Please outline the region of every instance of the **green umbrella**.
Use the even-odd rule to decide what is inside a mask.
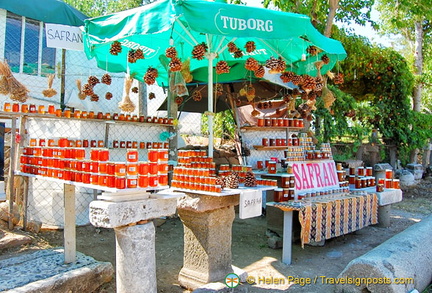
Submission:
[[[208,111],[213,113],[213,83],[234,80],[247,80],[253,76],[252,72],[246,73],[242,70],[234,70],[230,73],[216,74],[214,67],[216,61],[226,61],[233,69],[240,63],[242,68],[249,56],[263,64],[272,57],[276,60],[284,60],[287,70],[300,74],[317,75],[317,69],[314,64],[325,53],[331,60],[320,69],[323,73],[331,69],[338,60],[343,60],[347,55],[340,42],[323,36],[312,25],[308,16],[246,6],[199,0],[163,0],[130,10],[91,19],[85,20],[84,45],[86,54],[90,58],[95,57],[99,67],[111,72],[128,72],[141,81],[150,66],[158,70],[157,81],[159,85],[169,85],[169,72],[166,64],[170,61],[165,55],[166,49],[172,46],[176,48],[179,58],[184,62],[189,59],[194,80],[201,80],[208,83]],[[195,46],[203,43],[207,46],[205,58],[199,60],[191,57]],[[132,63],[128,62],[128,51],[142,49],[145,58]],[[212,116],[209,114],[209,156],[213,151]],[[114,41],[120,41],[122,50],[116,55],[110,54],[110,48]],[[237,48],[242,51],[242,56],[229,51],[228,43],[234,43]],[[314,56],[307,53],[307,48],[311,46],[317,47],[319,54]],[[246,52],[245,45],[250,41],[257,47],[251,52]]]

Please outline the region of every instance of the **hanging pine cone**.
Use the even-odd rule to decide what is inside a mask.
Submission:
[[[183,103],[183,97],[181,96],[177,96],[175,99],[175,103],[177,103],[179,105]]]
[[[95,76],[89,76],[88,80],[88,84],[93,87],[97,84],[100,83],[99,79]]]
[[[225,186],[232,189],[236,189],[239,187],[239,183],[240,179],[239,174],[236,172],[232,172],[231,174],[225,177]]]
[[[243,56],[243,52],[240,50],[238,50],[234,52],[234,58],[239,59],[237,58],[242,58]]]
[[[194,91],[192,95],[192,99],[195,101],[201,101],[202,99],[202,95],[200,91],[196,90],[197,91]]]
[[[138,87],[134,86],[136,87],[132,87],[131,90],[132,93],[138,93],[139,91]]]
[[[214,88],[214,92],[215,91],[217,96],[219,96],[223,94],[223,88],[222,84],[216,84]]]
[[[251,41],[248,41],[245,45],[246,52],[250,53],[256,50],[256,47],[255,42]]]
[[[230,69],[230,67],[226,61],[220,60],[222,61],[217,62],[216,67],[216,73],[219,74],[225,73],[229,73]]]
[[[144,80],[147,85],[151,85],[155,83],[155,77],[147,72],[144,76]]]
[[[117,54],[121,53],[122,49],[121,43],[117,41],[114,41],[111,45],[109,53],[113,55],[119,55]]]
[[[295,73],[290,71],[285,71],[280,75],[280,79],[285,83],[289,83],[288,82],[292,81],[292,80],[295,75]]]
[[[344,83],[344,77],[342,73],[337,73],[334,78],[333,80],[334,84],[340,84]]]
[[[94,102],[98,102],[99,100],[99,96],[97,94],[93,94],[92,96],[91,94],[90,101]]]
[[[170,62],[169,65],[171,71],[173,72],[180,71],[182,68],[182,63],[179,58],[175,57],[173,57]]]
[[[298,75],[295,75],[292,79],[292,83],[295,85],[301,85],[303,81],[303,80],[302,76]]]
[[[111,92],[107,92],[105,95],[105,99],[107,100],[111,100],[113,96],[113,95]]]
[[[102,83],[108,85],[110,85],[112,81],[112,79],[110,75],[111,74],[106,73],[102,76],[101,81]]]
[[[222,187],[220,188],[225,188],[225,182],[224,177],[220,176],[217,176],[216,179],[215,185],[216,183],[216,185],[220,185]]]
[[[205,53],[206,53],[208,48],[206,44],[204,42],[202,43],[194,46],[194,47],[192,51],[192,58],[199,60],[200,60],[204,59]]]
[[[257,181],[255,176],[253,172],[247,172],[245,176],[244,186],[247,187],[256,187],[257,185]]]
[[[227,44],[228,50],[231,53],[233,53],[239,50],[237,46],[232,42],[230,42]]]
[[[302,84],[302,88],[306,90],[310,90],[315,88],[315,78],[312,77],[312,76],[305,74],[302,77],[303,81]]]
[[[144,54],[142,50],[141,49],[137,49],[134,54],[135,59],[137,60],[144,59]]]
[[[245,67],[247,70],[254,71],[258,69],[259,67],[259,62],[255,59],[251,57],[250,57],[246,60],[245,65]]]
[[[262,78],[264,76],[265,72],[264,66],[260,65],[259,65],[258,69],[254,71],[254,73],[255,77],[260,78]]]
[[[151,92],[150,92],[148,96],[148,99],[151,100],[155,98],[156,98],[156,97],[155,93]]]
[[[306,49],[307,53],[308,53],[312,56],[316,56],[318,53],[318,48],[315,46],[312,45],[310,46]]]
[[[166,57],[171,58],[177,57],[177,51],[175,47],[170,47],[166,49],[165,53]]]
[[[315,85],[314,90],[317,91],[322,91],[323,87],[324,87],[324,83],[322,78],[318,76],[315,79]]]
[[[286,67],[286,65],[285,60],[284,62],[280,56],[278,59],[271,57],[267,60],[266,61],[265,66],[268,68],[270,73],[279,73],[284,71]]]
[[[325,53],[321,58],[321,59],[325,64],[329,64],[330,60],[330,59]]]
[[[128,62],[131,63],[135,63],[137,60],[135,56],[135,50],[132,49],[128,51]]]
[[[83,93],[87,96],[90,96],[94,94],[93,88],[94,87],[89,84],[85,84],[83,87],[82,92]]]

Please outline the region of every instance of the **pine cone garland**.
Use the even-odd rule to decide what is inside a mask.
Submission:
[[[245,45],[246,52],[250,53],[256,50],[256,47],[255,42],[251,41],[248,41]]]
[[[92,96],[91,94],[90,101],[94,102],[98,102],[99,100],[99,96],[97,94],[93,94]]]
[[[113,96],[113,95],[111,92],[107,92],[105,95],[105,99],[107,100],[111,100]]]
[[[131,92],[134,93],[138,93],[139,91],[138,87],[132,87]]]
[[[122,52],[122,47],[120,42],[116,41],[115,41],[111,44],[110,51],[109,49],[110,54],[115,55],[117,55]]]
[[[82,92],[84,94],[87,96],[90,96],[94,94],[93,88],[94,87],[89,84],[85,84],[83,87]]]
[[[302,77],[303,81],[302,84],[302,88],[306,90],[310,90],[314,89],[316,84],[315,82],[315,78],[312,77],[312,76],[305,74]]]
[[[325,53],[321,58],[321,59],[324,63],[325,64],[329,64],[330,60],[330,59]]]
[[[257,185],[257,181],[255,176],[253,172],[247,172],[245,176],[245,180],[244,183],[245,187],[256,187]]]
[[[336,74],[333,80],[334,84],[340,84],[344,83],[344,77],[342,73],[337,73],[339,74]]]
[[[318,48],[315,46],[312,45],[310,46],[306,49],[307,53],[308,53],[312,56],[316,56],[318,53]]]
[[[106,73],[102,76],[101,81],[102,83],[108,85],[110,85],[112,81],[112,79],[110,75],[111,74]]]
[[[260,65],[259,65],[258,69],[254,71],[254,73],[255,77],[260,78],[262,78],[264,76],[265,72],[264,66]]]
[[[217,62],[216,67],[216,73],[219,74],[225,73],[229,73],[230,69],[230,67],[227,62],[222,60],[222,61]]]
[[[97,84],[100,83],[99,79],[95,76],[89,76],[88,80],[88,84],[93,87]]]
[[[182,68],[182,63],[179,58],[175,57],[173,57],[170,62],[169,65],[171,71],[173,72],[180,71]]]
[[[247,70],[254,71],[258,69],[259,67],[259,62],[255,59],[251,57],[250,57],[246,60],[245,65],[245,67]]]
[[[233,53],[239,50],[237,46],[232,42],[230,42],[227,44],[228,50],[231,53]]]
[[[203,43],[196,45],[194,47],[192,51],[192,58],[199,60],[200,60],[204,59],[205,53],[206,53],[208,49],[207,45],[203,42]]]
[[[196,90],[197,91],[194,91],[192,95],[192,99],[195,101],[201,101],[202,99],[202,95],[200,91]]]
[[[295,75],[295,73],[290,71],[285,71],[281,74],[280,79],[285,83],[287,83],[293,80],[293,78]]]
[[[156,97],[155,93],[151,92],[150,92],[148,96],[148,99],[151,100],[155,98],[156,98]]]
[[[165,53],[166,57],[171,58],[177,57],[177,51],[175,47],[170,47],[166,49]]]
[[[240,50],[238,50],[234,52],[234,58],[239,59],[237,58],[242,58],[243,56],[243,52]]]

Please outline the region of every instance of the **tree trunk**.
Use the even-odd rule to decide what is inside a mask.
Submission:
[[[416,21],[415,24],[415,46],[414,59],[415,75],[419,77],[423,74],[423,41],[424,37],[423,26],[422,21]],[[421,82],[416,82],[413,93],[413,110],[416,112],[421,112],[422,104],[422,92],[423,86]],[[410,159],[412,163],[417,163],[417,157],[419,150],[415,148],[410,155]]]
[[[415,74],[420,77],[423,73],[423,46],[424,36],[422,20],[415,23],[415,47],[414,58]],[[415,86],[413,96],[413,110],[417,112],[421,111],[422,102],[421,99],[423,86],[419,81]]]
[[[336,13],[336,11],[339,7],[339,0],[330,0],[329,3],[329,12],[327,17],[326,26],[324,33],[324,34],[326,37],[330,37],[331,35],[331,31],[333,23]]]

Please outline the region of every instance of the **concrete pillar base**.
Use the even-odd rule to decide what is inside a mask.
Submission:
[[[157,293],[156,265],[155,250],[155,228],[153,222],[148,222],[146,224],[114,228],[116,240],[116,275],[117,293],[136,292],[142,292],[143,288],[148,293]]]
[[[184,225],[184,258],[183,267],[179,274],[179,282],[181,286],[193,290],[205,284],[218,281],[223,281],[226,275],[233,272],[231,261],[232,224],[235,217],[234,206],[230,206],[217,209],[198,212],[198,211],[187,209],[178,209],[178,213]]]
[[[391,205],[389,204],[390,205],[379,206],[378,209],[378,227],[382,227],[385,228],[390,227],[390,221]]]

